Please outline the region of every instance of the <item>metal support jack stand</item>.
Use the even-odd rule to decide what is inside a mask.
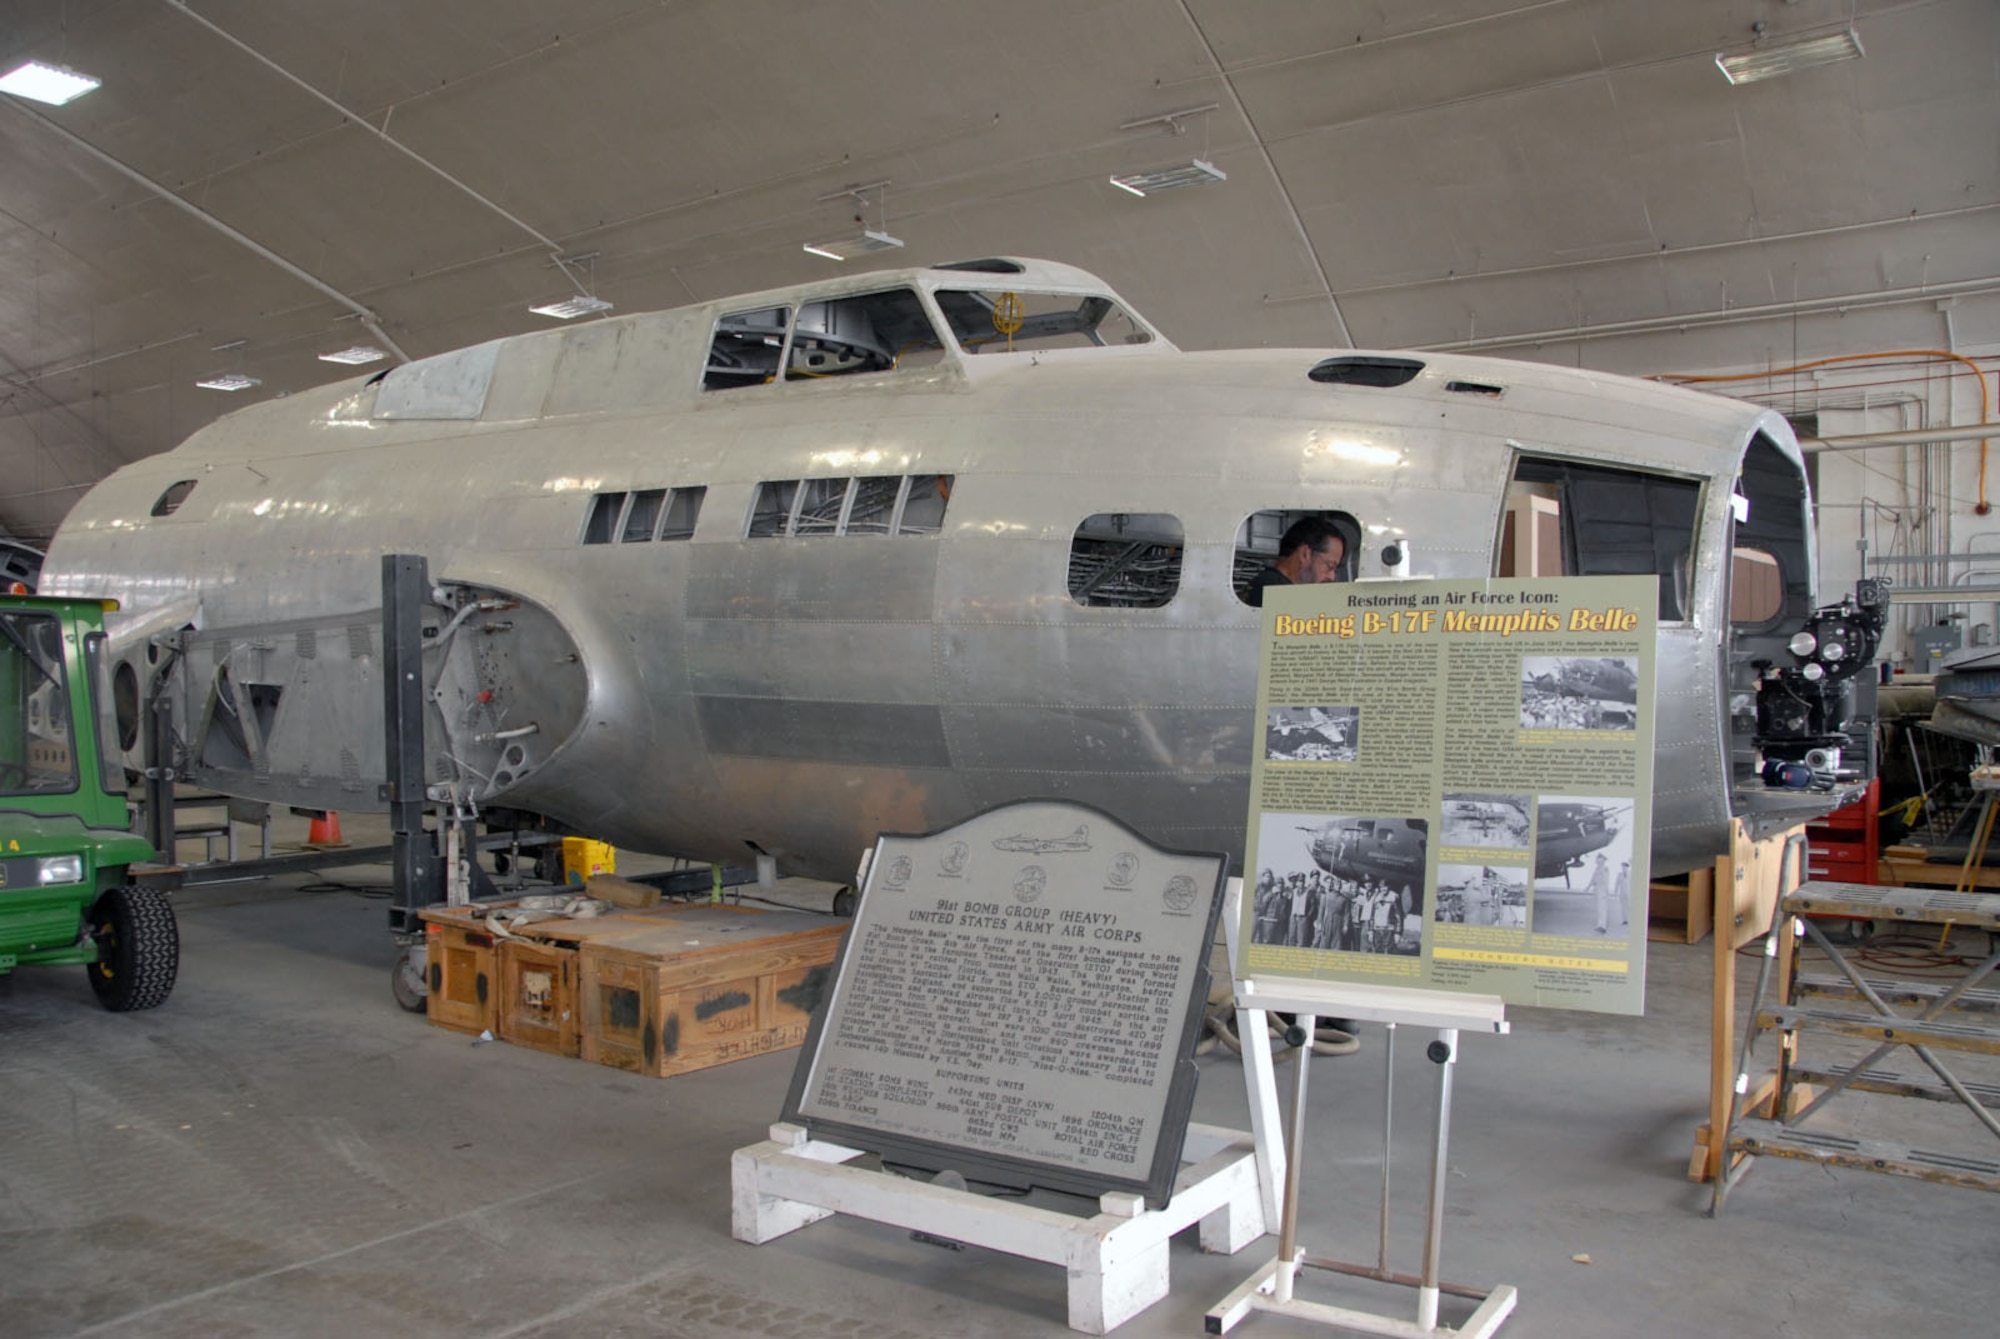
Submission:
[[[1206,1313],[1207,1332],[1222,1335],[1252,1311],[1267,1311],[1366,1333],[1397,1336],[1454,1335],[1483,1339],[1496,1331],[1518,1302],[1517,1290],[1508,1284],[1485,1290],[1443,1282],[1440,1270],[1453,1071],[1460,1027],[1499,1033],[1507,1029],[1498,999],[1405,989],[1345,986],[1314,982],[1261,983],[1249,980],[1238,982],[1238,1011],[1288,1011],[1298,1018],[1292,1034],[1302,1040],[1312,1037],[1319,1016],[1386,1022],[1383,1170],[1378,1257],[1373,1267],[1306,1255],[1298,1240],[1310,1045],[1298,1049],[1290,1114],[1280,1241],[1277,1256]],[[1398,1024],[1435,1027],[1438,1035],[1426,1052],[1440,1070],[1422,1272],[1413,1276],[1388,1268],[1394,1044]],[[1356,1309],[1300,1300],[1294,1287],[1303,1266],[1417,1289],[1417,1314],[1413,1321]],[[1440,1294],[1477,1300],[1479,1305],[1460,1328],[1438,1325]]]
[[[389,804],[394,892],[389,910],[390,929],[403,949],[391,979],[397,1001],[411,1011],[423,1010],[427,981],[426,931],[418,913],[423,906],[445,899],[445,871],[422,820],[426,801],[424,727],[425,687],[422,660],[422,608],[430,592],[425,558],[391,554],[382,558],[386,756],[387,777],[379,796]]]
[[[157,688],[147,696],[143,715],[144,815],[146,840],[153,846],[158,859],[170,865],[178,863],[175,809],[175,787],[178,777],[175,765],[172,699]],[[154,681],[156,685],[164,681],[163,677]]]

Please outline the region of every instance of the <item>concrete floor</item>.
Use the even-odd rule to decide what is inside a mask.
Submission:
[[[830,1220],[759,1248],[729,1238],[729,1155],[777,1118],[795,1051],[665,1081],[433,1029],[392,1002],[383,903],[303,876],[190,890],[179,901],[184,956],[177,991],[161,1010],[117,1017],[97,1009],[79,969],[31,970],[0,979],[0,1335],[234,1336],[311,1335],[1035,1336],[1067,1334],[1060,1271],[998,1254],[946,1251],[861,1220]],[[1500,1333],[1515,1336],[1862,1335],[1986,1332],[1993,1322],[2000,1205],[1988,1194],[1765,1159],[1716,1222],[1702,1216],[1708,1193],[1683,1179],[1693,1127],[1706,1113],[1709,947],[1653,946],[1647,1016],[1634,1020],[1517,1009],[1511,1037],[1467,1039],[1458,1071],[1445,1252],[1448,1279],[1519,1287],[1520,1307]],[[1302,1239],[1313,1254],[1373,1260],[1382,1076],[1380,1030],[1365,1030],[1362,1054],[1316,1063]],[[1187,1233],[1172,1248],[1172,1295],[1117,1331],[1132,1336],[1201,1334],[1203,1312],[1275,1251],[1269,1237],[1233,1257],[1203,1256]],[[1414,1269],[1434,1071],[1407,1032],[1400,1063],[1396,1265]],[[1196,1120],[1245,1125],[1241,1064],[1222,1053],[1203,1058]],[[1307,1296],[1410,1313],[1408,1294],[1319,1280]],[[1298,1321],[1253,1315],[1235,1333],[1278,1337],[1316,1332]],[[1961,1143],[1990,1157],[1991,1139],[1954,1112]],[[339,875],[381,889],[385,868]]]

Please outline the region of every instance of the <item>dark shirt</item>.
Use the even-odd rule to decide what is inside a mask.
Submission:
[[[1253,607],[1262,607],[1265,588],[1295,584],[1273,565],[1267,565],[1259,571],[1249,584],[1244,593],[1245,600]]]

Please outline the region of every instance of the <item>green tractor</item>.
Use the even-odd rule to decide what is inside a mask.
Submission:
[[[82,964],[98,1001],[115,1012],[152,1008],[167,999],[176,980],[179,957],[178,928],[169,897],[179,871],[155,865],[152,846],[129,830],[125,775],[120,758],[102,616],[115,602],[0,595],[0,976],[19,965]]]

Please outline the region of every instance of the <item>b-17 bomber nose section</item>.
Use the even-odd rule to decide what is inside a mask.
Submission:
[[[433,779],[453,786],[462,797],[485,803],[526,785],[578,730],[587,709],[590,681],[578,643],[545,607],[502,591],[447,584],[437,589],[441,604],[427,610],[424,625],[425,679],[441,739],[433,739],[426,748],[436,758]]]

